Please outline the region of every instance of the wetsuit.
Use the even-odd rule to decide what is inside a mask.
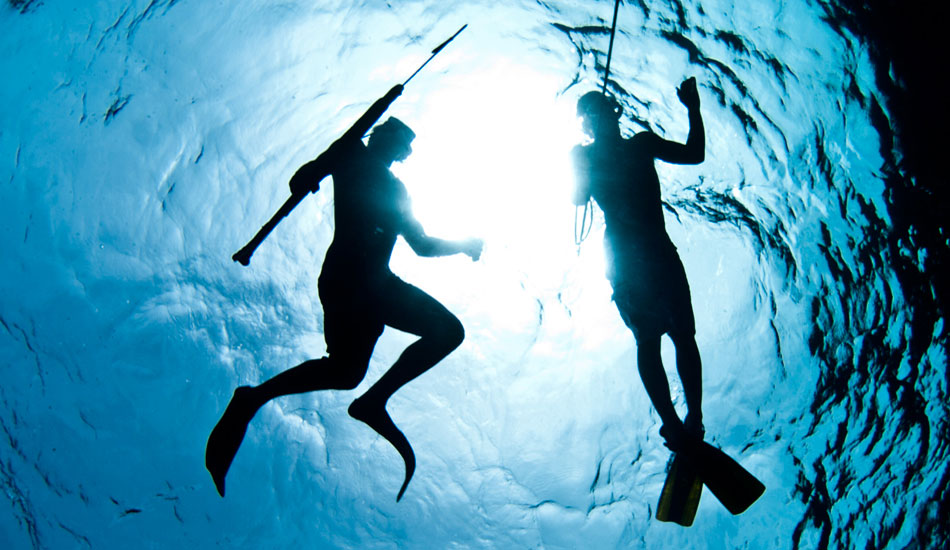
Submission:
[[[335,231],[317,284],[324,311],[324,333],[328,350],[327,357],[305,361],[253,387],[244,385],[236,389],[222,417],[212,431],[206,449],[206,465],[220,495],[225,496],[225,478],[244,437],[249,422],[265,403],[282,396],[322,390],[353,390],[363,381],[377,340],[387,325],[418,337],[365,393],[352,402],[347,413],[380,434],[396,448],[406,464],[406,477],[396,499],[400,500],[415,470],[415,457],[411,445],[386,412],[386,403],[393,393],[434,366],[462,343],[465,332],[459,320],[438,301],[392,274],[388,266],[397,236],[402,235],[419,256],[440,256],[464,253],[477,260],[482,250],[481,240],[447,241],[427,236],[412,214],[406,188],[388,169],[393,161],[404,159],[411,151],[409,144],[415,134],[399,120],[392,118],[375,129],[367,147],[361,139],[403,89],[399,84],[372,105],[351,128],[326,151],[297,170],[290,182],[291,193],[298,196],[318,190],[320,182],[328,175],[333,175]]]
[[[344,360],[347,368],[355,367],[365,370],[377,341],[387,324],[403,330],[415,326],[458,321],[446,308],[418,288],[403,281],[390,271],[388,266],[397,236],[419,225],[411,213],[410,200],[404,184],[392,174],[387,165],[370,153],[359,138],[335,145],[329,173],[333,176],[335,229],[333,240],[326,254],[318,284],[320,298],[324,311],[324,332],[329,356]]]

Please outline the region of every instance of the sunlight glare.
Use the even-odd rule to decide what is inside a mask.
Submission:
[[[452,239],[478,237],[485,241],[483,260],[486,264],[511,268],[536,283],[560,285],[569,262],[576,262],[577,250],[572,238],[574,207],[571,201],[574,179],[569,150],[583,139],[572,94],[557,96],[563,84],[556,75],[546,75],[503,58],[483,71],[446,79],[446,85],[428,98],[410,124],[417,132],[412,155],[401,165],[394,165],[394,172],[404,181],[411,195],[414,213],[430,236]]]

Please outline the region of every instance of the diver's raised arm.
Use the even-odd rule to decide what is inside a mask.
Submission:
[[[704,161],[705,155],[705,136],[704,127],[700,111],[700,101],[695,78],[688,78],[677,90],[677,94],[680,100],[688,109],[689,123],[689,133],[686,143],[682,144],[657,137],[652,140],[651,147],[655,158],[674,164],[698,164]]]
[[[687,154],[691,163],[700,163],[704,160],[705,150],[705,137],[704,126],[700,110],[700,100],[695,77],[691,77],[683,82],[677,90],[677,94],[681,102],[687,107],[690,127],[688,138],[686,144]]]

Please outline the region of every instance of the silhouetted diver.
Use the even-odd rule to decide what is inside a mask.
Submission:
[[[592,196],[604,212],[608,276],[614,290],[613,299],[624,321],[637,339],[638,369],[645,388],[663,423],[660,432],[675,455],[657,509],[657,519],[691,525],[701,493],[700,482],[706,485],[733,515],[744,512],[765,490],[761,482],[725,453],[703,441],[701,361],[695,339],[695,326],[688,283],[676,249],[665,230],[658,177],[654,165],[656,159],[677,164],[697,164],[705,160],[704,129],[699,109],[700,101],[695,79],[690,77],[677,90],[678,97],[688,110],[690,127],[686,144],[668,141],[647,130],[625,140],[619,129],[620,105],[600,92],[589,92],[578,100],[578,116],[582,117],[584,130],[595,140],[590,145],[574,147],[573,157],[578,183],[574,199],[577,205],[585,205]],[[684,388],[688,413],[683,423],[672,405],[668,380],[661,361],[660,340],[663,334],[670,335],[676,350],[677,369]]]
[[[255,387],[239,387],[208,440],[205,462],[220,494],[224,496],[224,479],[256,410],[278,396],[328,389],[348,390],[356,388],[364,378],[375,345],[386,325],[421,337],[401,354],[393,366],[371,387],[348,407],[349,415],[365,423],[392,444],[405,460],[406,476],[396,500],[400,500],[414,472],[415,460],[411,445],[386,412],[385,405],[394,392],[435,365],[461,344],[465,333],[459,320],[435,299],[394,275],[388,266],[397,236],[401,235],[419,256],[440,256],[464,253],[477,261],[482,251],[482,240],[447,241],[428,236],[411,212],[409,196],[403,184],[389,170],[393,162],[405,160],[411,152],[412,130],[394,117],[375,127],[365,147],[360,137],[367,131],[358,123],[322,155],[300,168],[290,182],[292,194],[297,195],[318,190],[321,179],[333,175],[335,231],[317,284],[323,308],[327,357],[304,362]],[[374,121],[403,90],[398,84],[362,117]]]
[[[636,337],[638,370],[648,394],[663,423],[660,433],[672,450],[678,449],[688,433],[701,438],[703,433],[701,363],[695,339],[695,326],[688,283],[681,261],[665,229],[658,178],[654,164],[656,159],[675,164],[697,164],[703,162],[705,153],[703,121],[699,110],[700,102],[695,79],[690,77],[677,90],[678,98],[688,109],[690,127],[687,142],[683,144],[666,140],[649,131],[641,132],[628,139],[621,137],[619,122],[621,108],[614,100],[599,92],[589,92],[580,98],[577,105],[578,116],[582,117],[584,131],[594,140],[590,145],[574,147],[573,156],[577,179],[574,203],[582,206],[592,197],[604,212],[608,276],[614,290],[613,299],[624,321]],[[661,362],[661,337],[667,333],[675,344],[677,369],[683,385],[688,409],[685,423],[679,419],[672,402],[667,378]]]

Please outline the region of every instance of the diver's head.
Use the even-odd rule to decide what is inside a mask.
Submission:
[[[577,116],[582,118],[584,132],[594,138],[611,133],[619,128],[618,123],[622,110],[617,101],[600,92],[590,91],[579,98],[577,105]]]
[[[405,124],[395,117],[391,117],[383,123],[376,126],[370,134],[368,144],[369,148],[379,153],[388,161],[403,161],[412,153],[411,144],[416,134]]]

